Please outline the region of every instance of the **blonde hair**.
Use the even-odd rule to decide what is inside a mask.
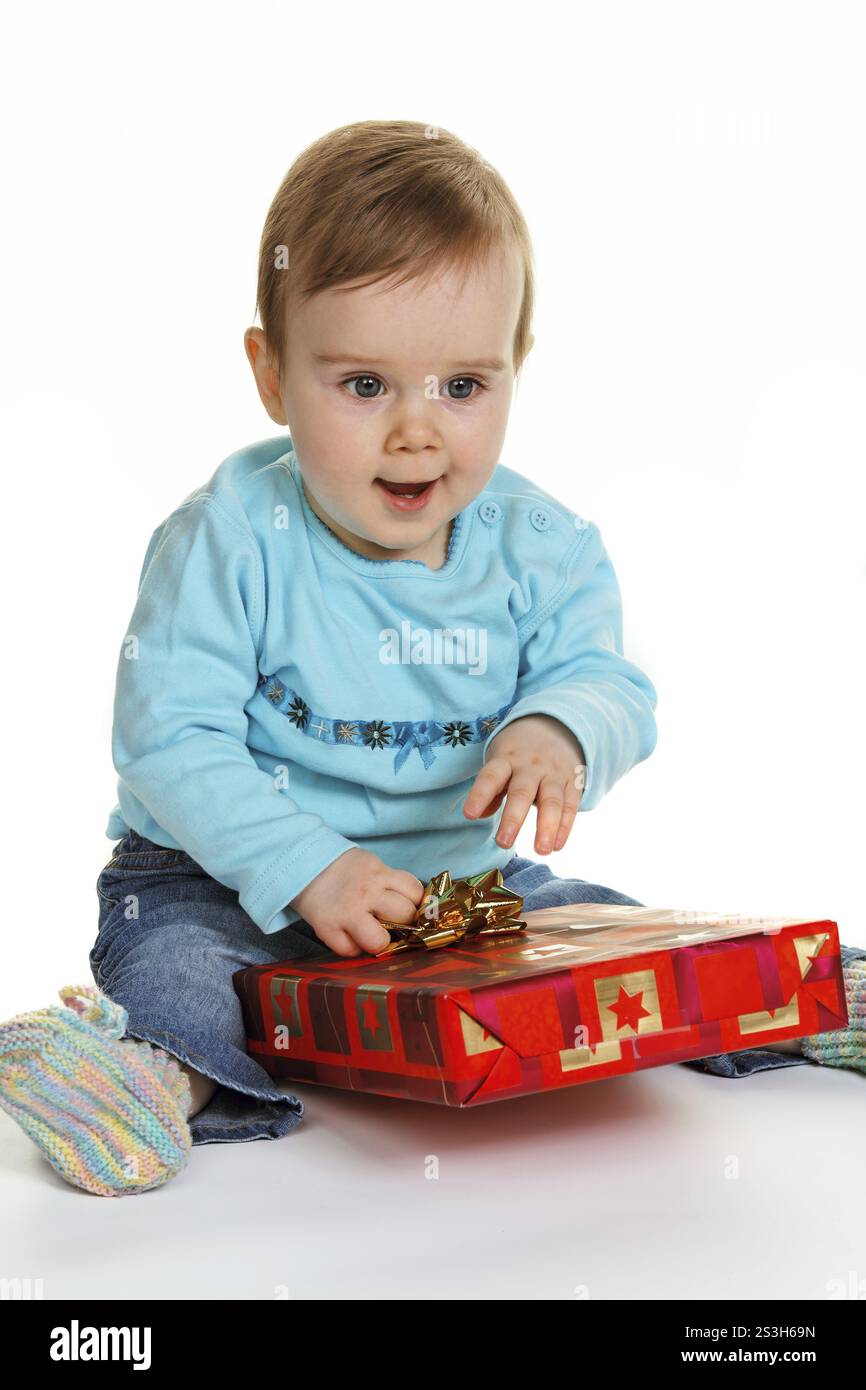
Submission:
[[[523,264],[524,290],[512,351],[513,371],[517,375],[532,345],[531,321],[534,302],[533,256],[529,232],[519,206],[499,173],[472,148],[448,131],[418,122],[367,120],[340,127],[317,139],[296,158],[284,177],[268,211],[260,241],[256,306],[271,360],[282,384],[286,362],[285,334],[291,305],[353,281],[373,284],[395,275],[395,286],[431,276],[446,265],[466,270],[499,247],[515,247]]]

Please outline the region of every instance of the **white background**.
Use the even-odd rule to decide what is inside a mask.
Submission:
[[[844,942],[866,945],[866,895],[863,890],[866,279],[864,8],[858,4],[690,3],[424,6],[158,4],[19,7],[6,25],[0,94],[3,108],[3,485],[5,916],[0,1016],[56,1001],[60,985],[85,980],[97,922],[96,878],[112,849],[103,829],[116,794],[110,747],[114,673],[152,529],[236,447],[278,432],[261,407],[241,342],[254,311],[258,239],[269,202],[294,156],[327,129],[365,118],[413,118],[454,131],[501,171],[524,210],[534,241],[539,286],[534,347],[517,391],[502,459],[599,524],[623,589],[626,651],[658,686],[658,748],[590,813],[579,816],[567,848],[549,860],[555,872],[603,882],[652,905],[835,918]],[[682,1085],[753,1090],[761,1079],[729,1082],[670,1068]],[[802,1066],[765,1079],[778,1088],[822,1080]],[[281,1168],[296,1138],[256,1148]],[[533,858],[534,814],[514,848]],[[813,1277],[845,1276],[847,1255]]]

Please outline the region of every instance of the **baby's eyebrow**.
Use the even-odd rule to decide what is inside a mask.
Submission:
[[[319,363],[327,365],[347,365],[360,362],[374,366],[386,366],[390,364],[385,360],[358,354],[312,353],[313,360]],[[448,364],[447,370],[461,368],[496,371],[505,371],[506,364],[501,358],[495,357],[477,359],[473,361],[459,360]]]

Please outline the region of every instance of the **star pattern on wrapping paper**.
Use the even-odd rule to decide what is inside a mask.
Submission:
[[[638,1024],[641,1017],[650,1016],[650,1011],[642,1007],[643,990],[633,995],[629,995],[623,986],[620,986],[619,994],[615,1003],[607,1007],[617,1016],[617,1030],[628,1027],[636,1034],[638,1030]]]
[[[809,963],[807,968],[803,975],[803,982],[808,983],[808,977],[813,967],[818,961],[824,942],[822,942],[817,948],[814,953],[806,955],[806,959]]]
[[[373,995],[367,995],[363,1003],[364,1028],[372,1035],[374,1039],[382,1027],[379,1014],[378,1000]]]
[[[284,1025],[293,1025],[295,1021],[294,1016],[294,1000],[292,992],[287,983],[284,979],[280,984],[280,991],[274,995],[274,1001],[279,1007],[282,1020]]]

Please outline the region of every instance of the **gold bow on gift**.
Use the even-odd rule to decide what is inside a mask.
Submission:
[[[525,930],[526,922],[515,918],[523,903],[522,897],[503,886],[501,870],[497,868],[452,882],[450,872],[445,870],[429,880],[420,906],[416,909],[415,922],[410,925],[381,920],[391,937],[391,943],[375,955],[379,957],[418,947],[435,949],[461,941],[465,937],[510,934]]]

